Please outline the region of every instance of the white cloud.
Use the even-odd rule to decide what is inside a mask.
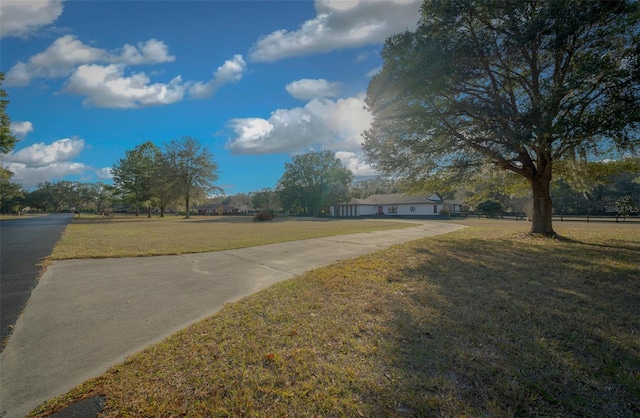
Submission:
[[[360,62],[366,60],[369,56],[370,55],[369,52],[362,52],[358,54],[355,59],[355,62]]]
[[[10,69],[6,76],[6,81],[7,85],[27,85],[34,78],[55,78],[67,76],[73,69],[78,64],[88,63],[104,59],[105,51],[100,49],[94,48],[84,44],[72,35],[66,35],[59,38],[55,41],[45,50],[31,57],[27,63],[19,62]]]
[[[362,161],[361,155],[353,152],[339,151],[335,153],[335,157],[341,160],[344,166],[350,170],[354,175],[356,177],[364,177],[373,176],[378,173],[368,164]]]
[[[35,187],[39,183],[63,178],[68,175],[81,174],[90,168],[86,164],[70,161],[84,149],[84,140],[65,138],[49,144],[40,143],[6,154],[3,158],[3,165],[15,174],[11,180],[21,184],[25,188]]]
[[[377,74],[382,70],[382,66],[378,67],[377,67],[369,71],[366,75],[369,78],[371,78]]]
[[[29,35],[39,28],[54,22],[61,15],[63,8],[62,0],[2,0],[0,3],[0,38],[13,36],[24,37]]]
[[[169,55],[168,50],[168,46],[161,41],[152,38],[145,42],[138,42],[137,47],[127,44],[124,45],[120,54],[121,55],[111,56],[108,60],[114,63],[123,63],[131,65],[151,64],[155,64],[175,61],[175,56]]]
[[[123,46],[122,50],[109,51],[84,44],[73,35],[66,35],[57,39],[45,50],[31,57],[26,63],[20,61],[12,67],[7,74],[5,80],[7,85],[23,86],[29,84],[33,78],[63,78],[69,76],[78,65],[96,63],[119,63],[131,65],[154,64],[174,61],[175,57],[168,54],[168,47],[161,41],[154,39],[138,43],[137,47],[127,44]]]
[[[207,82],[183,81],[181,77],[177,76],[167,83],[152,83],[146,73],[141,72],[124,75],[129,65],[156,64],[175,61],[175,57],[169,54],[167,45],[161,41],[154,39],[132,45],[126,44],[120,49],[109,51],[84,44],[73,35],[66,35],[57,39],[45,50],[33,56],[26,62],[19,62],[10,69],[4,82],[8,85],[21,86],[28,85],[33,78],[66,78],[64,92],[87,96],[83,104],[101,107],[124,108],[137,108],[146,106],[171,104],[182,100],[187,90],[194,99],[208,98],[225,84],[239,81],[246,70],[246,63],[241,55],[236,55],[216,69],[211,80]]]
[[[352,48],[370,44],[382,43],[387,37],[393,34],[416,28],[421,0],[368,0],[364,1],[324,0],[316,0],[315,4],[317,16],[305,22],[295,31],[279,30],[260,38],[251,49],[250,58],[255,61],[272,62],[288,57],[320,53],[343,48]]]
[[[358,6],[361,0],[326,0],[322,1],[316,1],[316,10],[323,8],[330,10],[348,10]]]
[[[273,130],[274,126],[267,120],[260,118],[244,118],[242,119],[235,119],[231,121],[234,130],[238,136],[238,140],[247,144],[252,141],[260,141],[260,138],[266,136]]]
[[[189,93],[192,98],[198,99],[210,97],[221,87],[226,84],[239,81],[246,70],[246,63],[241,55],[237,54],[230,60],[226,60],[224,64],[217,68],[213,75],[212,79],[205,83],[203,82],[198,82],[192,85],[189,89]]]
[[[155,105],[165,105],[182,100],[188,85],[182,81],[181,77],[177,76],[167,83],[156,83],[150,84],[150,78],[144,73],[135,73],[130,76],[124,76],[125,66],[113,64],[105,66],[91,64],[78,67],[65,84],[64,90],[70,93],[87,96],[83,103],[90,106],[117,108],[136,108]]]
[[[10,123],[10,131],[17,139],[21,140],[25,138],[27,134],[33,131],[33,124],[29,121],[15,121]]]
[[[301,79],[288,84],[285,88],[292,97],[302,100],[310,100],[315,98],[332,97],[338,96],[343,85],[341,82],[330,82],[325,79]]]
[[[27,189],[35,187],[40,183],[47,181],[53,181],[61,179],[71,175],[79,175],[85,172],[89,169],[85,164],[76,162],[62,162],[60,163],[54,163],[46,166],[38,167],[30,167],[21,163],[13,163],[3,164],[7,169],[14,173],[12,181],[20,184],[23,188]]]
[[[370,127],[372,117],[368,111],[364,109],[364,96],[333,100],[325,99],[313,99],[304,106],[290,109],[279,109],[272,112],[268,120],[260,118],[240,118],[231,120],[229,126],[234,132],[235,136],[227,142],[226,147],[236,154],[261,154],[285,152],[297,152],[311,148],[316,148],[346,151],[359,151],[362,143],[361,133]]]
[[[103,168],[96,170],[96,175],[99,179],[104,180],[109,180],[113,179],[113,175],[111,171],[113,169],[110,167],[103,167]]]
[[[68,160],[78,155],[84,147],[84,140],[80,139],[72,139],[66,138],[54,142],[48,145],[42,143],[38,143],[22,149],[18,151],[11,152],[6,155],[4,160],[8,162],[21,163],[31,166],[44,166]]]

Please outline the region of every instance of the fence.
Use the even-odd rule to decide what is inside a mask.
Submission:
[[[552,218],[553,220],[562,222],[566,221],[581,222],[604,222],[627,223],[640,223],[640,216],[634,215],[626,216],[618,214],[612,215],[553,215]]]
[[[640,215],[630,215],[626,216],[618,214],[608,215],[567,215],[562,214],[558,215],[552,215],[552,221],[569,222],[602,222],[625,223],[640,223]],[[504,213],[493,218],[494,219],[528,220],[526,213]],[[460,216],[467,218],[485,218],[486,216],[478,212],[469,211],[461,213]]]
[[[523,220],[527,220],[527,215],[524,213],[503,213],[491,218],[496,219],[502,219]],[[458,216],[466,218],[487,218],[486,215],[479,212],[473,211],[468,211],[466,212],[462,212],[458,214],[455,214],[455,216]],[[454,218],[454,214],[450,215]]]

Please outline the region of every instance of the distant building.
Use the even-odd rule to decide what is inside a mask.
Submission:
[[[378,194],[372,195],[364,199],[353,199],[347,202],[337,204],[332,207],[332,216],[337,217],[398,216],[414,217],[424,217],[444,215],[461,215],[462,202],[455,200],[444,200],[437,192],[426,196],[412,196],[401,194]]]
[[[198,211],[198,215],[230,215],[239,214],[239,209],[233,206],[220,204],[209,204],[207,205],[197,206],[196,209]]]

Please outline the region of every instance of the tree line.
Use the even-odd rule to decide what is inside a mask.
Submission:
[[[550,194],[553,201],[553,215],[606,215],[613,216],[618,213],[622,215],[640,215],[637,209],[640,205],[640,156],[627,156],[617,160],[584,162],[572,161],[558,166],[556,175],[550,183]],[[501,170],[487,167],[474,177],[451,188],[445,195],[464,201],[469,210],[480,211],[478,206],[485,202],[496,209],[496,213],[512,213],[532,215],[532,197],[527,182],[520,177]]]
[[[404,179],[379,176],[354,182],[352,173],[330,151],[313,152],[293,157],[291,163],[286,163],[284,172],[275,188],[264,188],[257,191],[226,196],[213,183],[217,167],[207,150],[191,138],[183,138],[170,143],[164,151],[148,141],[130,151],[113,166],[114,184],[63,181],[39,183],[33,191],[25,191],[4,176],[0,182],[1,213],[16,213],[27,207],[37,211],[70,211],[104,213],[113,211],[164,215],[168,208],[174,213],[191,213],[191,201],[229,205],[251,211],[263,211],[303,216],[319,216],[328,215],[333,204],[356,198],[365,198],[374,194],[439,192],[445,199],[462,200],[468,210],[480,210],[484,207],[495,207],[498,212],[524,213],[531,217],[531,195],[526,183],[520,177],[488,167],[471,179],[440,190],[419,190]],[[610,161],[590,162],[582,165],[574,163],[560,171],[552,183],[550,188],[554,203],[554,214],[572,214],[613,215],[612,208],[634,209],[640,205],[640,156]],[[184,179],[192,179],[188,188]]]
[[[445,199],[462,200],[468,210],[476,211],[485,202],[497,202],[501,212],[524,213],[529,217],[533,216],[532,194],[527,182],[522,177],[488,166],[470,178],[446,185],[439,189],[432,183],[416,184],[401,177],[378,176],[373,178],[353,182],[353,173],[343,167],[340,162],[328,151],[320,153],[310,153],[294,157],[291,163],[286,164],[284,174],[274,189],[268,188],[248,194],[254,209],[280,211],[291,214],[314,216],[328,214],[331,205],[355,198],[366,198],[374,194],[432,193],[437,192]],[[634,208],[640,206],[640,156],[628,156],[617,160],[567,163],[557,168],[558,173],[550,185],[550,192],[555,203],[553,214],[572,214],[613,215],[611,207]]]
[[[164,151],[148,141],[127,152],[125,157],[120,159],[113,167],[111,171],[115,188],[123,200],[135,209],[137,215],[139,208],[146,208],[149,218],[154,207],[160,209],[160,216],[164,216],[166,208],[180,199],[184,204],[186,218],[190,217],[192,199],[197,199],[222,190],[213,184],[218,178],[217,170],[218,166],[209,150],[192,137],[182,137],[165,145]]]
[[[141,209],[146,208],[149,217],[153,208],[157,208],[163,217],[167,207],[183,206],[187,218],[191,212],[190,207],[192,199],[199,199],[209,194],[221,190],[213,184],[218,179],[217,166],[210,151],[193,138],[185,137],[171,141],[166,145],[164,151],[148,141],[127,152],[112,168],[113,184],[97,183],[86,183],[75,181],[40,182],[33,191],[25,191],[18,183],[11,182],[12,173],[3,168],[0,174],[0,210],[4,213],[19,213],[26,208],[41,211],[74,211],[78,212],[89,211],[100,213],[110,210],[132,211],[137,215]]]

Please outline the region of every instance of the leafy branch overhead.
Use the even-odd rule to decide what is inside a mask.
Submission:
[[[5,112],[9,102],[8,98],[6,100],[7,94],[4,89],[0,88],[0,154],[5,154],[11,151],[14,147],[16,142],[16,138],[11,132],[11,123],[9,115]],[[0,71],[0,87],[1,87],[5,77],[4,73]]]

